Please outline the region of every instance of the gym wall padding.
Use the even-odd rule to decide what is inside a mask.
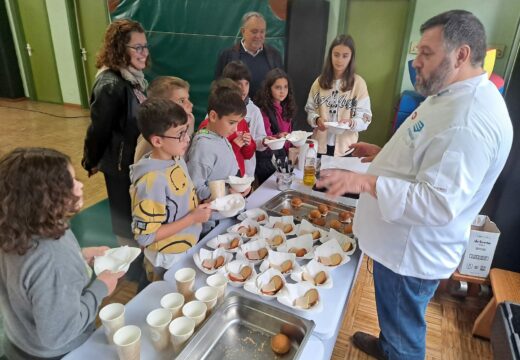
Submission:
[[[151,1],[123,0],[111,14],[111,20],[129,18],[140,22],[146,31],[151,57],[151,65],[146,71],[147,80],[151,80],[160,75],[179,76],[190,83],[190,97],[194,105],[194,113],[197,124],[201,122],[206,112],[210,84],[214,77],[215,65],[220,51],[231,46],[240,40],[240,24],[242,16],[249,11],[257,11],[265,17],[267,25],[266,43],[277,48],[283,57],[285,53],[285,22],[274,15],[267,0],[157,0]]]

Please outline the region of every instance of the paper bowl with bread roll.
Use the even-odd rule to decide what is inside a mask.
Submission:
[[[248,219],[252,220],[257,222],[258,224],[263,225],[267,223],[269,217],[266,211],[260,208],[255,208],[253,209],[249,209],[242,213],[237,216],[237,219],[241,221]]]
[[[328,289],[332,288],[333,284],[333,280],[330,274],[330,270],[327,266],[320,263],[313,259],[305,265],[300,267],[300,271],[296,271],[291,274],[291,279],[297,282],[304,282],[312,286],[322,289]]]
[[[197,267],[202,271],[207,274],[214,274],[220,269],[224,267],[226,263],[230,262],[233,258],[232,254],[227,252],[222,248],[218,248],[213,251],[202,248],[199,252],[197,252],[193,255],[193,259]]]
[[[255,270],[254,265],[245,260],[233,260],[225,265],[222,272],[228,279],[228,284],[235,287],[242,287],[246,281],[256,279],[257,274]]]
[[[222,248],[228,252],[235,253],[243,243],[242,237],[237,233],[226,233],[217,236],[209,240],[206,244],[209,247],[213,249]]]
[[[267,269],[267,270],[258,275],[255,279],[251,279],[245,282],[244,286],[244,290],[260,296],[265,299],[270,300],[276,298],[280,290],[285,286],[286,282],[285,277],[281,273],[281,272],[275,269]]]
[[[301,223],[297,225],[296,231],[296,235],[299,236],[307,234],[311,234],[313,241],[318,241],[325,242],[321,239],[326,239],[329,233],[325,230],[315,226],[311,223],[308,221],[304,219],[302,219]]]
[[[221,216],[225,217],[232,217],[245,208],[246,203],[244,197],[240,194],[230,194],[213,200],[210,204],[211,209],[218,211]]]
[[[259,239],[264,239],[271,249],[276,249],[284,244],[287,240],[286,236],[281,229],[277,228],[272,229],[264,226],[261,226],[259,235],[256,237]]]
[[[293,235],[297,234],[296,233],[296,226],[294,222],[294,217],[292,216],[282,216],[280,217],[270,216],[268,222],[266,226],[270,228],[278,228],[282,230],[286,236]]]
[[[243,260],[247,261],[252,264],[255,265],[261,262],[268,257],[268,251],[269,247],[264,239],[256,239],[258,240],[253,240],[249,242],[242,245],[236,254],[236,260]]]
[[[346,263],[351,260],[348,254],[347,256],[336,239],[331,239],[319,246],[315,248],[314,253],[314,259],[322,264],[326,266],[330,269],[333,269]]]
[[[259,233],[260,229],[260,225],[255,221],[248,218],[241,222],[230,227],[227,230],[228,233],[237,233],[242,236],[244,240],[253,238]]]
[[[276,299],[282,304],[294,309],[305,312],[319,313],[319,312],[323,311],[323,306],[318,289],[315,287],[306,283],[301,283],[291,284],[287,283],[280,291]]]
[[[313,239],[311,234],[305,234],[294,238],[288,239],[284,245],[278,247],[276,251],[281,252],[293,253],[296,255],[296,259],[300,260],[303,259],[312,259],[314,255],[313,243]]]
[[[287,252],[280,252],[269,249],[268,256],[265,260],[261,263],[259,268],[260,272],[266,271],[267,269],[272,268],[277,270],[281,272],[284,276],[288,276],[294,271],[299,270],[299,265],[296,261],[296,254]]]
[[[331,228],[328,238],[321,242],[327,242],[328,240],[335,239],[339,244],[343,251],[346,255],[351,255],[356,251],[357,247],[357,241],[352,237],[339,232]]]

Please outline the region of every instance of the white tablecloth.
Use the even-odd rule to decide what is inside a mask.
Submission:
[[[334,285],[332,289],[320,290],[321,301],[325,304],[323,312],[316,314],[310,314],[286,307],[275,300],[268,302],[272,305],[314,321],[316,326],[311,337],[305,347],[301,359],[307,360],[330,359],[344,313],[346,305],[359,269],[361,252],[357,250],[348,263],[332,271]],[[210,239],[223,232],[237,220],[225,219],[193,248],[188,251],[183,259],[167,271],[163,281],[153,283],[147,287],[135,297],[126,306],[126,324],[133,324],[138,326],[142,329],[141,359],[172,359],[171,350],[159,353],[153,348],[146,327],[146,315],[152,310],[160,307],[160,298],[165,294],[176,290],[174,274],[177,269],[188,266],[196,269],[197,273],[195,284],[195,288],[205,285],[206,275],[197,268],[193,261],[193,254],[198,251]],[[101,326],[84,344],[66,356],[65,359],[117,359],[117,354],[114,346],[108,344]],[[247,208],[253,208],[258,207],[279,193],[273,176],[247,199]],[[313,191],[308,187],[304,186],[301,181],[301,173],[297,173],[297,180],[293,183],[292,188],[299,191],[310,193],[315,197],[326,198],[325,194]],[[241,289],[228,286],[227,292],[236,291],[243,295],[262,301],[262,299]],[[338,201],[351,206],[355,206],[355,199],[339,198]]]

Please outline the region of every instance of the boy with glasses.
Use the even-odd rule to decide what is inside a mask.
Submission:
[[[147,94],[149,98],[159,98],[168,99],[178,104],[186,111],[188,118],[188,135],[191,137],[194,131],[194,125],[193,104],[190,100],[189,90],[190,86],[188,82],[180,78],[172,76],[159,76],[150,83],[147,90]],[[136,163],[146,154],[152,150],[151,146],[141,135],[138,139],[134,159],[134,163]]]
[[[190,138],[188,134],[188,116],[182,107],[168,99],[150,98],[144,102],[138,110],[137,119],[138,126],[143,136],[153,149],[135,164],[130,167],[132,211],[132,228],[136,241],[144,248],[146,273],[149,281],[161,280],[164,272],[180,259],[180,255],[195,245],[199,239],[202,223],[207,222],[212,212],[208,204],[199,205],[197,197],[183,157],[189,146]]]

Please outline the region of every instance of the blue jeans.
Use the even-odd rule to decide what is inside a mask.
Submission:
[[[439,280],[426,280],[397,274],[374,260],[373,265],[373,272],[377,310],[380,329],[379,342],[382,349],[386,354],[389,360],[421,360],[425,359],[426,335],[426,324],[424,316],[428,304],[439,284]]]

